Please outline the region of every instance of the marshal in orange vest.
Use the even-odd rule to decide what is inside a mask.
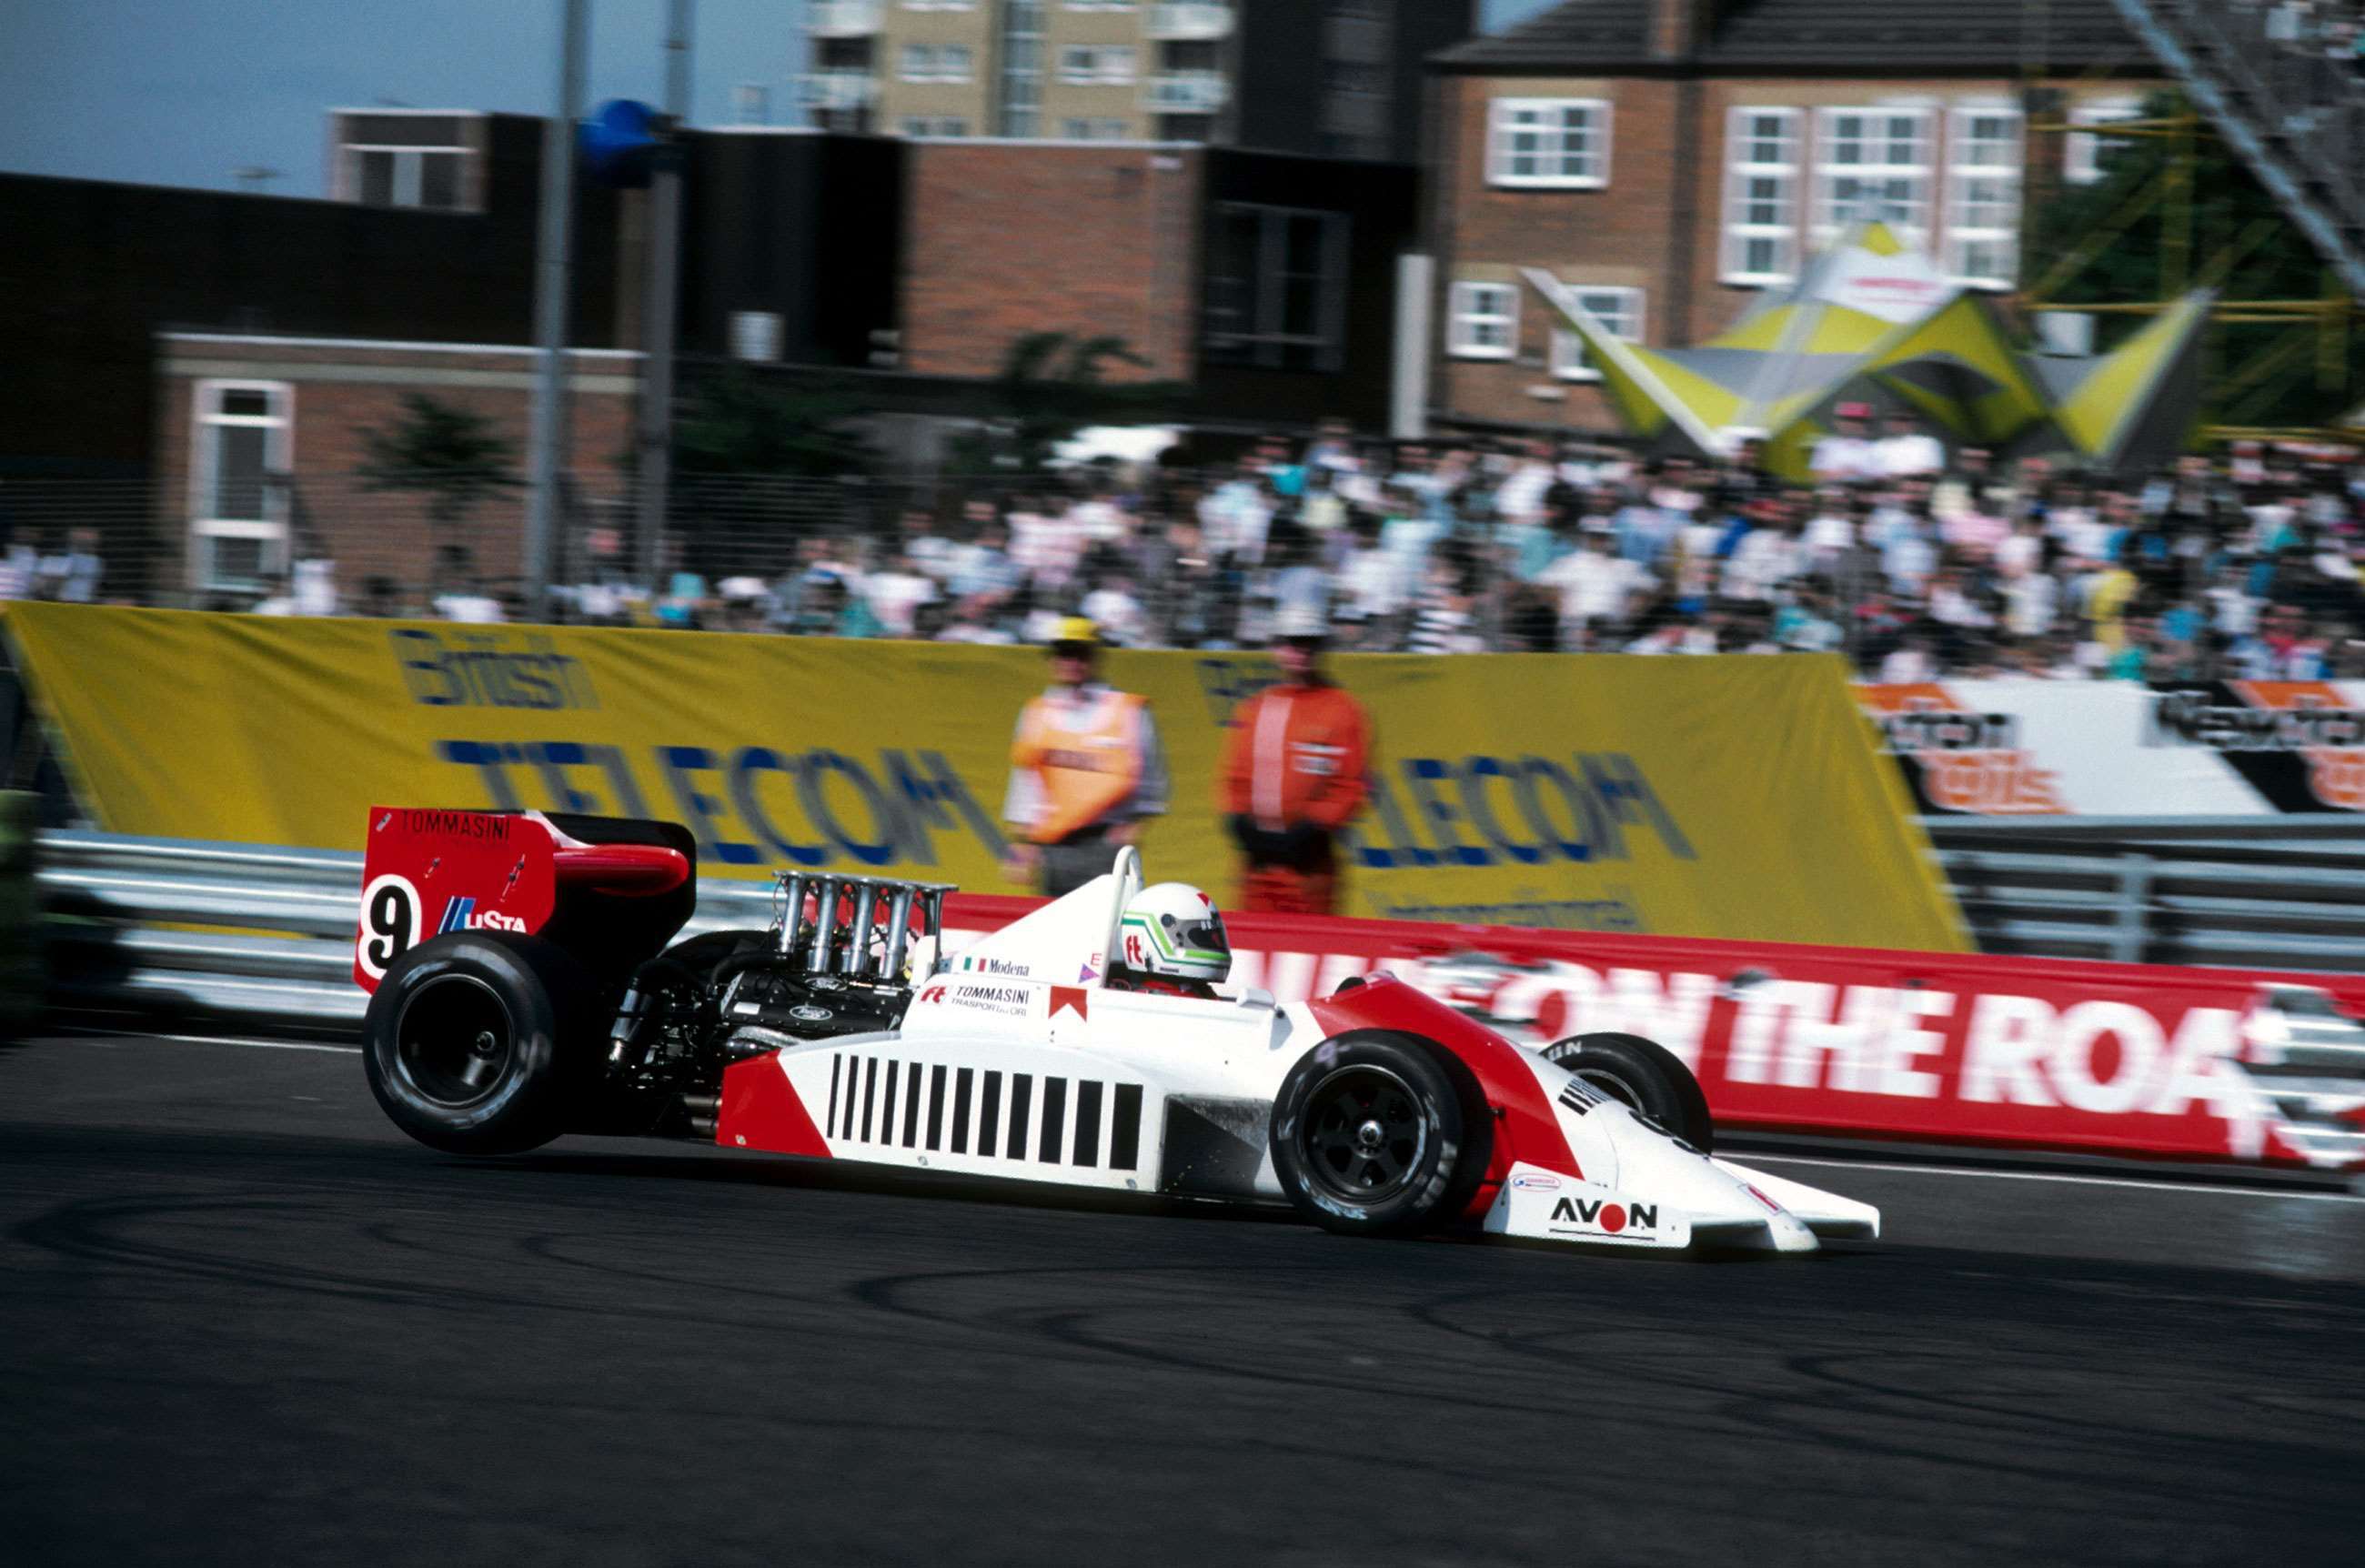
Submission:
[[[1026,829],[1028,839],[1039,845],[1056,844],[1113,815],[1138,795],[1162,794],[1162,781],[1150,780],[1157,746],[1144,698],[1095,684],[1072,695],[1050,691],[1026,703],[1011,752],[1014,769],[1012,801],[1004,819]],[[1144,799],[1136,803],[1151,812],[1164,803]]]

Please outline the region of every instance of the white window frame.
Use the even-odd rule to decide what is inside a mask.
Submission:
[[[1130,85],[1137,79],[1137,60],[1135,47],[1129,44],[1095,43],[1061,45],[1059,52],[1059,79],[1067,85]]]
[[[1997,291],[2011,289],[2017,282],[2022,192],[2025,161],[2024,117],[2018,106],[2003,103],[1956,104],[1949,116],[1947,147],[1945,265],[1950,281],[1961,286]],[[1968,247],[1975,244],[2001,247],[2006,275],[1972,273],[1967,265]],[[1995,199],[1982,204],[2001,209],[2002,222],[1971,222],[1975,184],[2000,185]],[[1976,121],[2009,121],[2008,145],[1975,140],[1971,133]],[[1974,156],[1975,150],[1999,148],[2005,155],[2000,160]]]
[[[1564,278],[1563,282],[1619,341],[1636,343],[1643,341],[1648,295],[1642,287],[1585,284]],[[1585,341],[1574,328],[1555,322],[1552,334],[1550,366],[1554,378],[1566,381],[1599,381],[1603,374],[1588,363]]]
[[[2064,140],[2063,180],[2071,185],[2087,185],[2101,182],[2106,172],[2100,162],[2102,150],[2113,139],[2089,133],[2072,132]],[[2072,125],[2103,125],[2140,119],[2144,111],[2144,101],[2133,96],[2083,101],[2073,106],[2068,118]]]
[[[1448,306],[1448,353],[1452,358],[1512,361],[1519,352],[1520,297],[1517,284],[1474,279],[1455,281],[1450,286]],[[1471,308],[1471,295],[1476,290],[1499,290],[1508,301],[1508,311],[1482,310]],[[1499,344],[1478,341],[1471,330],[1482,323],[1500,323],[1504,328],[1506,341]]]
[[[1610,100],[1596,98],[1497,97],[1489,102],[1485,179],[1490,185],[1512,188],[1607,189],[1611,180],[1613,109]],[[1593,143],[1584,173],[1517,174],[1510,170],[1511,162],[1521,153],[1510,144],[1513,138],[1527,132],[1539,138],[1534,155],[1564,165],[1567,159],[1564,124],[1519,125],[1519,116],[1550,114],[1563,116],[1576,109],[1588,115],[1587,135]],[[1548,138],[1554,144],[1548,151],[1543,143]]]
[[[907,139],[967,139],[970,134],[966,118],[958,116],[904,116],[900,122],[901,134]]]
[[[1805,111],[1790,106],[1733,106],[1728,115],[1723,247],[1720,273],[1722,283],[1746,286],[1779,286],[1794,281],[1798,266],[1800,188],[1805,152]],[[1753,184],[1759,181],[1779,181],[1778,218],[1773,223],[1752,222],[1749,211],[1757,201]],[[1779,162],[1764,162],[1755,156],[1765,139],[1759,131],[1758,121],[1770,118],[1779,118],[1782,128],[1777,136],[1787,157]],[[1754,241],[1772,241],[1777,265],[1771,269],[1750,267],[1749,249]]]
[[[285,488],[264,484],[263,509],[268,515],[259,519],[235,519],[212,516],[217,489],[219,451],[212,432],[225,428],[263,428],[266,432],[264,476],[287,474],[291,470],[296,393],[292,383],[263,379],[209,378],[196,381],[192,387],[188,512],[188,532],[194,554],[207,562],[207,574],[199,579],[192,564],[192,583],[204,589],[238,588],[252,585],[211,577],[209,540],[233,538],[256,539],[279,548],[263,550],[263,573],[266,577],[282,565],[288,534]],[[259,415],[219,412],[222,393],[262,392],[271,399],[272,411]]]
[[[464,146],[434,147],[408,144],[342,142],[339,145],[342,199],[356,206],[362,202],[363,181],[361,164],[364,154],[390,154],[394,160],[390,207],[440,211],[468,211],[469,159],[475,156],[476,149]],[[422,208],[423,159],[427,157],[450,157],[460,161],[454,185],[454,203],[449,207]]]
[[[1818,247],[1828,244],[1855,222],[1871,218],[1888,223],[1909,246],[1926,250],[1933,235],[1932,207],[1935,172],[1935,112],[1928,104],[1831,106],[1819,109],[1816,119],[1813,238]],[[1912,196],[1905,205],[1909,217],[1890,217],[1887,212],[1839,211],[1838,185],[1845,178],[1910,182]],[[1853,118],[1882,122],[1867,144],[1883,154],[1879,159],[1845,162],[1838,161],[1841,121]],[[1905,164],[1890,161],[1897,124],[1911,120],[1916,129],[1911,140],[1919,151],[1919,162]]]
[[[1064,9],[1072,12],[1129,12],[1137,9],[1138,0],[1064,0]]]
[[[948,11],[957,12],[972,10],[977,0],[902,0],[902,8],[909,11],[927,12]]]
[[[1116,117],[1062,117],[1060,139],[1068,140],[1098,141],[1122,141],[1129,139],[1132,127],[1128,120]]]
[[[972,81],[974,52],[968,43],[953,42],[934,44],[908,42],[900,47],[898,64],[900,79],[907,83],[966,84]],[[955,58],[959,62],[957,71],[953,64]]]

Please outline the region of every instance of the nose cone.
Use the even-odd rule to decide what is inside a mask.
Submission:
[[[1782,1252],[1810,1252],[1819,1249],[1818,1238],[1807,1222],[1762,1188],[1665,1137],[1638,1127],[1645,1136],[1620,1138],[1619,1182],[1624,1190],[1659,1199],[1690,1215],[1696,1246]]]
[[[1775,1251],[1788,1253],[1814,1251],[1820,1248],[1820,1242],[1814,1233],[1803,1220],[1785,1211],[1766,1216],[1766,1227]]]

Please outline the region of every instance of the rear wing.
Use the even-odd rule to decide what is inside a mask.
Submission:
[[[356,984],[373,992],[388,967],[411,946],[452,932],[490,930],[542,936],[569,950],[599,974],[622,977],[659,952],[687,921],[696,904],[695,841],[685,827],[657,821],[532,812],[511,812],[379,807],[370,809],[353,972]]]

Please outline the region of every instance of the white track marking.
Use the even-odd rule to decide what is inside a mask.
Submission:
[[[120,1033],[100,1029],[77,1028],[77,1033],[128,1042],[151,1041],[351,1054],[361,1054],[361,1047],[321,1043],[263,1040],[255,1038],[202,1036]]]
[[[2229,1195],[2269,1199],[2356,1202],[2365,1195],[2322,1190],[2289,1190],[2268,1187],[2225,1186],[2132,1177],[2040,1171],[2011,1171],[1935,1165],[1922,1165],[1786,1156],[1734,1151],[1729,1156],[1738,1164],[1781,1163],[1911,1174],[2057,1182],[2133,1188],[2166,1193]]]

